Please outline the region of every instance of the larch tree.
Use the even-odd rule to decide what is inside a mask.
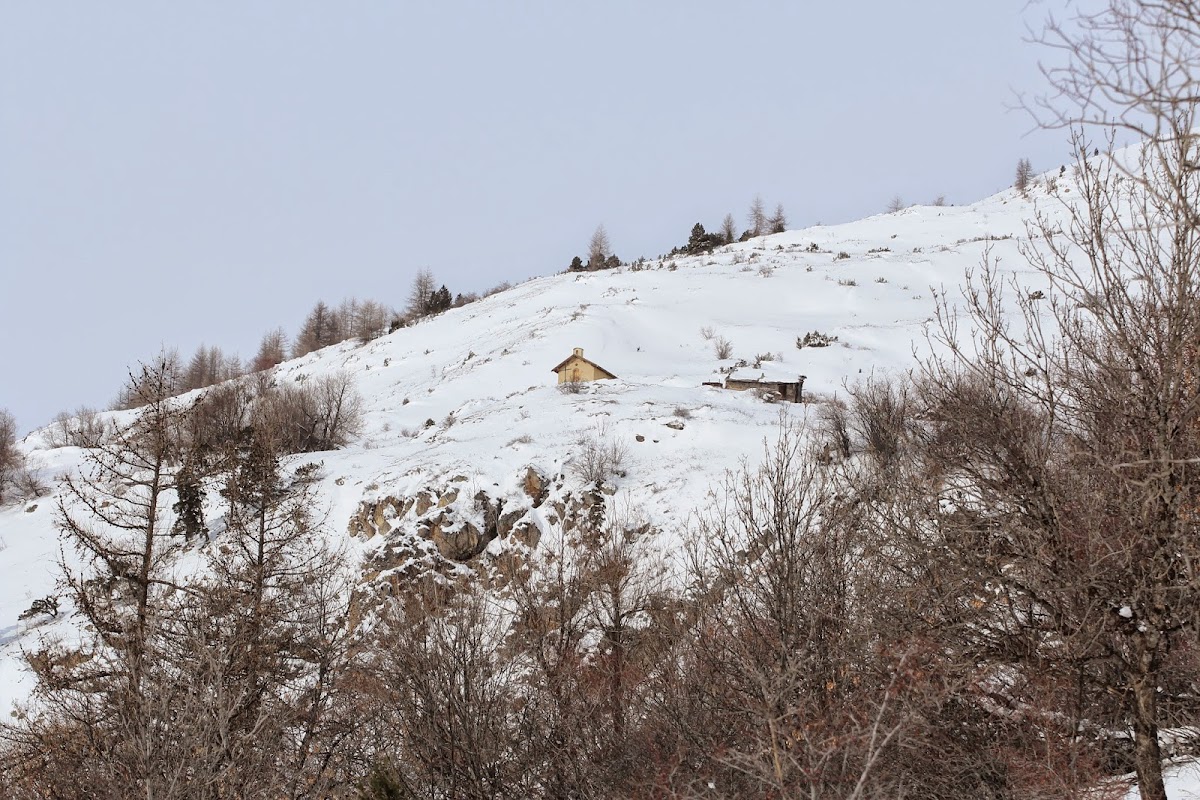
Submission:
[[[1027,193],[1033,176],[1033,170],[1031,162],[1028,158],[1020,158],[1017,163],[1015,174],[1013,187],[1023,195]]]
[[[418,319],[431,313],[431,304],[438,287],[435,277],[430,269],[426,268],[418,271],[413,280],[410,290],[406,313],[410,319]]]
[[[287,356],[287,337],[282,328],[278,327],[264,334],[258,350],[250,365],[250,372],[256,372],[265,371],[283,362]]]
[[[295,339],[292,349],[292,357],[297,358],[341,341],[340,321],[336,311],[332,309],[323,301],[318,301],[307,317]]]
[[[592,271],[606,268],[608,260],[612,252],[611,244],[604,225],[599,225],[592,234],[587,251],[587,269]]]
[[[723,219],[720,232],[726,244],[734,242],[737,238],[736,222],[732,214],[728,212]]]
[[[173,368],[163,359],[133,374],[127,391],[140,410],[132,421],[98,440],[85,452],[82,473],[64,478],[57,520],[65,548],[76,556],[61,563],[63,588],[85,623],[83,645],[50,644],[30,656],[37,682],[38,707],[3,730],[3,738],[19,764],[39,766],[31,772],[17,771],[31,781],[33,796],[75,797],[82,780],[93,797],[114,799],[135,794],[157,797],[177,797],[168,788],[178,775],[163,768],[162,755],[172,745],[165,709],[155,689],[161,643],[158,638],[165,611],[179,587],[167,565],[171,528],[169,512],[182,413],[169,398]]]
[[[772,233],[781,233],[786,231],[787,227],[787,221],[782,203],[777,205],[774,212],[766,222],[767,232]]]
[[[761,195],[756,195],[752,202],[747,216],[748,226],[748,230],[751,236],[760,236],[767,232],[767,218],[763,201]]]

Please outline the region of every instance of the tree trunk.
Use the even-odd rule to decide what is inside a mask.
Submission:
[[[1134,709],[1134,751],[1137,780],[1142,800],[1167,800],[1163,779],[1161,753],[1158,738],[1155,673],[1139,673],[1133,681]]]

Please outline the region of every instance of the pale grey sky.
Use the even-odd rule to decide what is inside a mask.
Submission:
[[[201,342],[251,357],[263,332],[280,324],[291,334],[315,301],[359,296],[402,307],[414,272],[427,266],[456,293],[562,270],[602,222],[621,258],[653,257],[686,240],[693,222],[716,228],[727,211],[742,223],[753,195],[784,204],[791,227],[844,221],[883,211],[889,200],[971,202],[1009,185],[1019,156],[1042,171],[1067,160],[1062,132],[1033,132],[1027,116],[1007,110],[1014,90],[1039,90],[1038,50],[1021,39],[1048,9],[1018,0],[861,0],[857,2],[658,0],[486,2],[27,2],[0,0],[0,399],[26,431],[79,404],[103,406],[115,396],[128,366],[168,344],[187,357]]]

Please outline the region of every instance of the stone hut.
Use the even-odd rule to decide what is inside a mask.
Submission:
[[[551,370],[557,374],[559,384],[581,382],[617,378],[614,374],[584,357],[582,348],[574,348],[573,354]]]
[[[776,395],[780,400],[796,403],[802,402],[802,391],[806,376],[787,373],[778,368],[771,369],[772,364],[764,363],[759,369],[741,368],[726,376],[723,384],[704,384],[737,391],[755,390]]]

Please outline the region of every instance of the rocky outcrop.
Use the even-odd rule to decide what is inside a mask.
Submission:
[[[532,501],[532,507],[537,508],[541,506],[549,492],[549,484],[546,478],[533,467],[528,467],[524,478],[523,485],[524,492]]]
[[[520,496],[496,499],[482,489],[468,499],[463,491],[467,478],[455,475],[443,489],[426,487],[410,496],[387,496],[362,502],[349,521],[349,535],[369,539],[382,536],[386,543],[374,551],[367,566],[368,578],[403,573],[410,579],[434,566],[429,560],[457,563],[475,562],[497,538],[514,546],[501,548],[505,558],[521,558],[520,553],[539,546],[542,529],[533,517],[539,516],[543,524],[559,527],[565,532],[599,530],[604,520],[608,493],[598,488],[575,493],[564,488],[562,475],[551,479],[530,465],[519,477]]]

